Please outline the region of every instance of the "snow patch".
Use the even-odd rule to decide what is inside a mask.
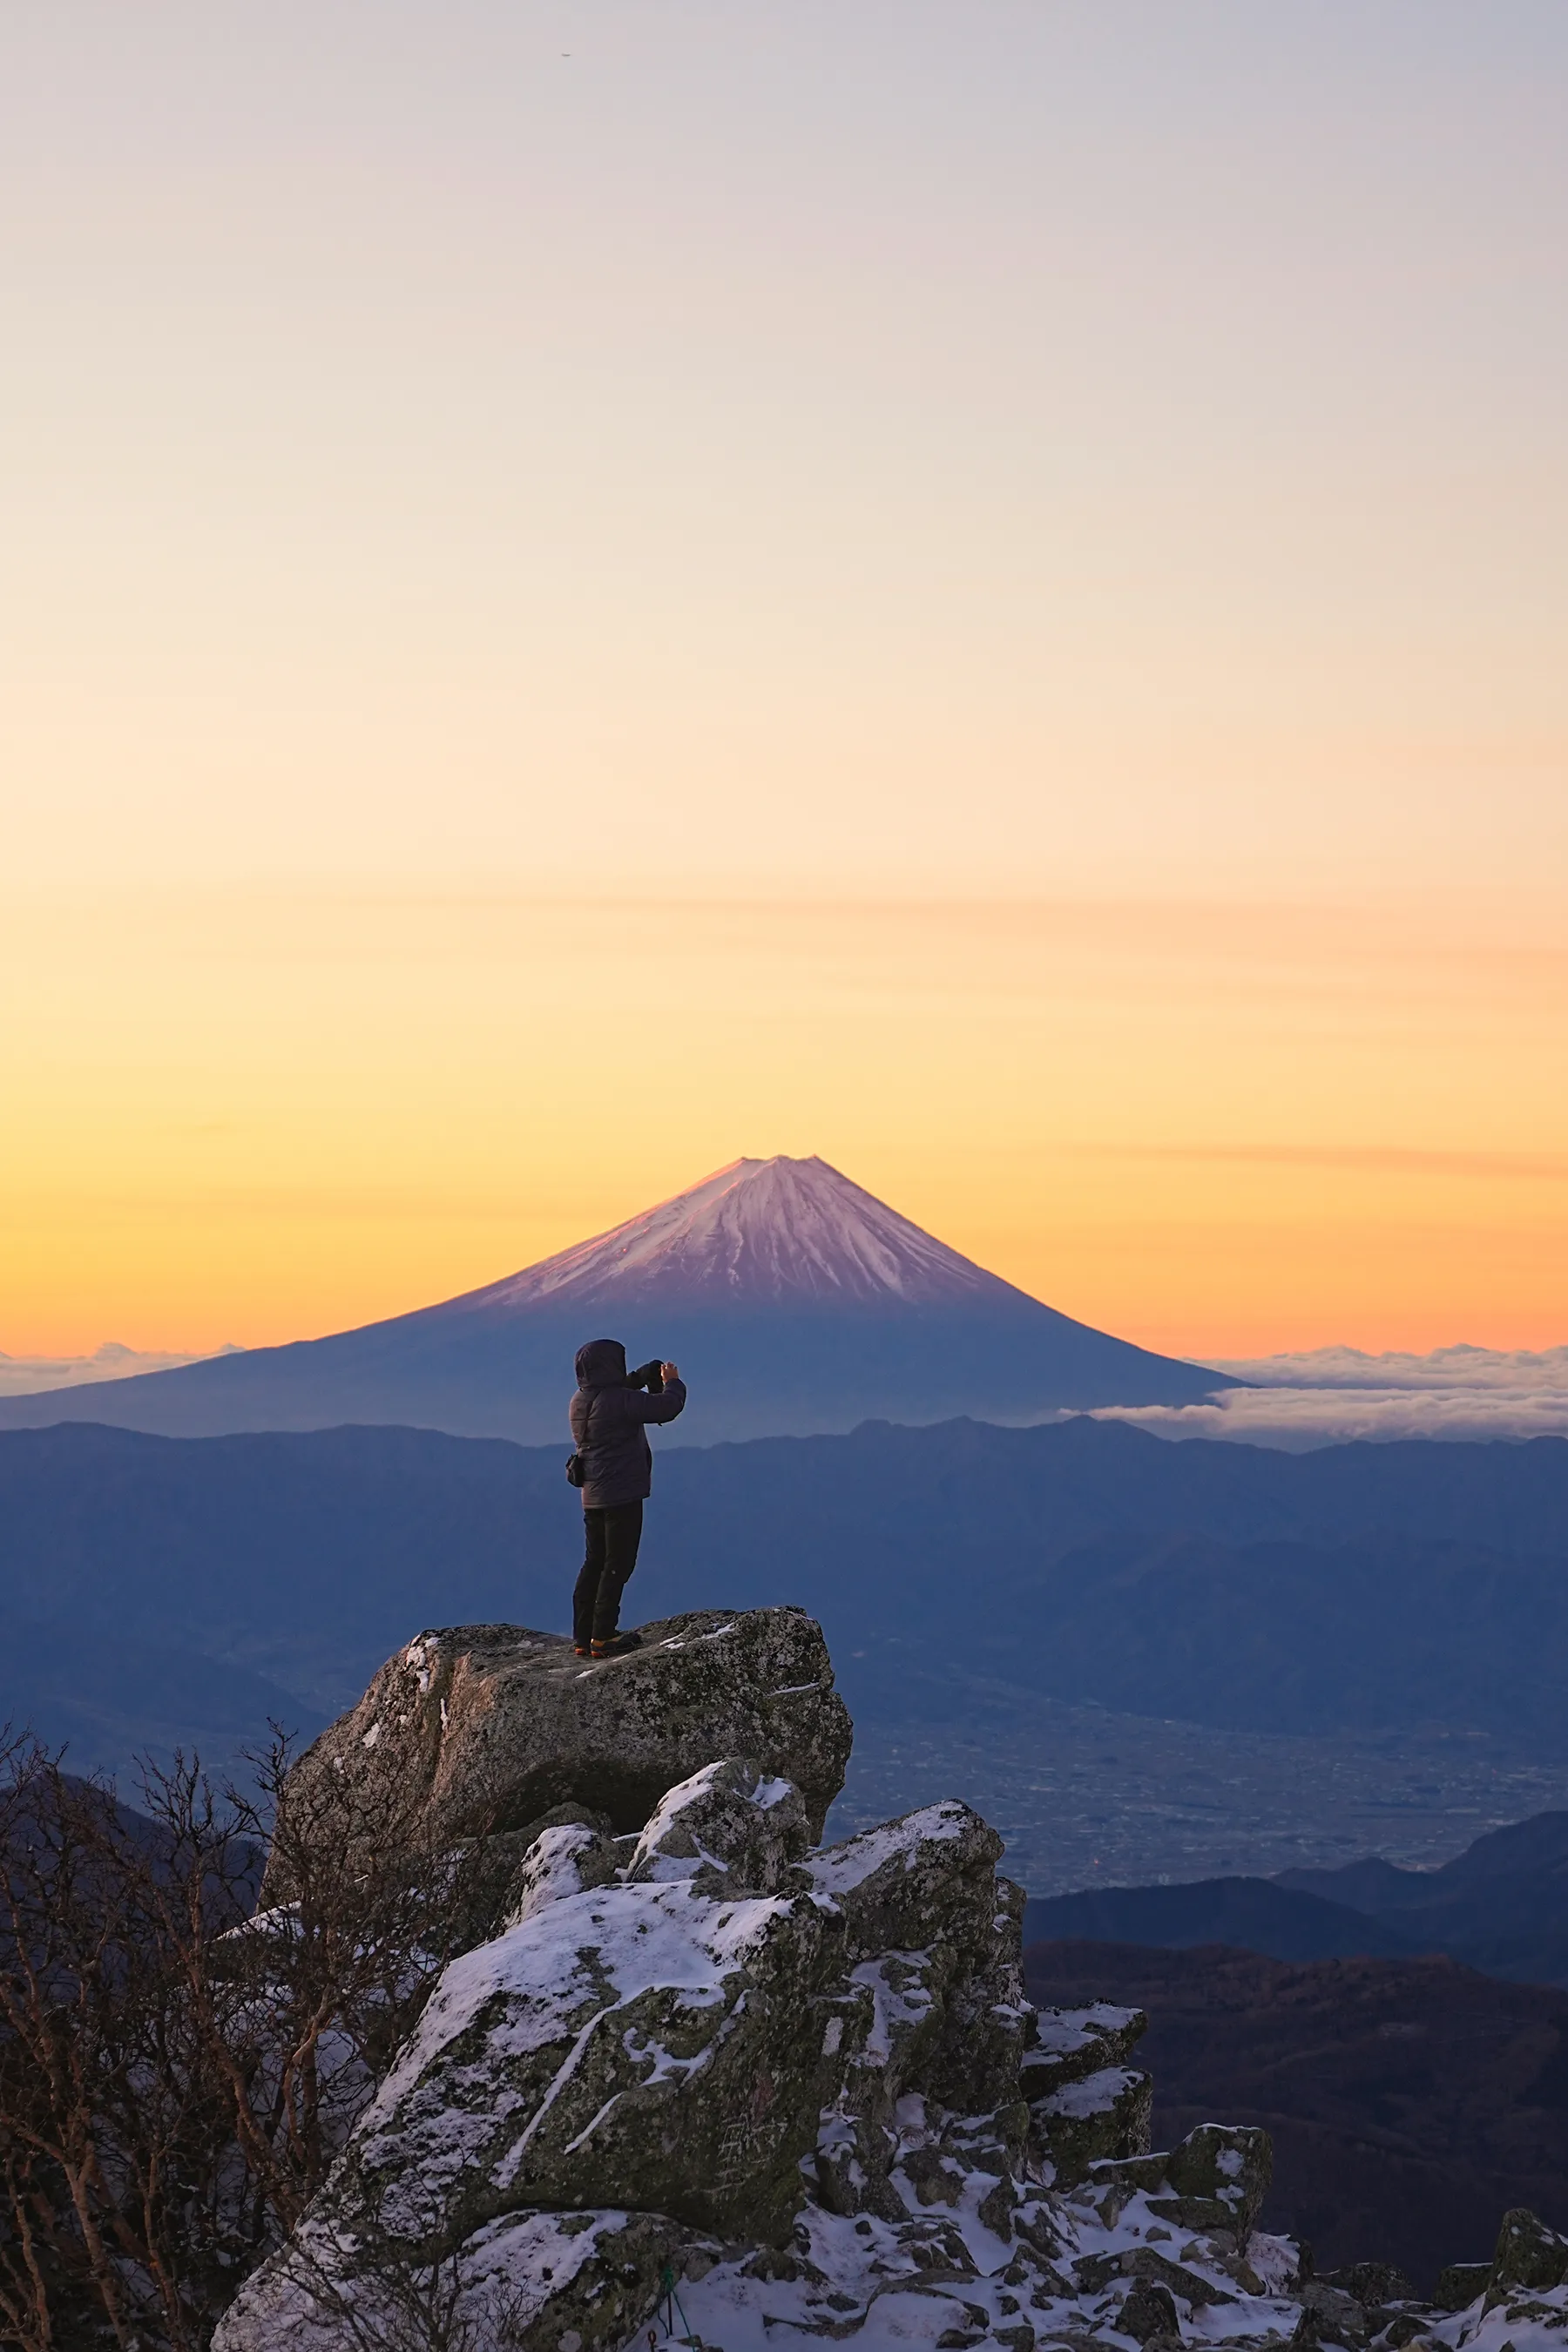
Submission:
[[[791,1898],[753,1897],[719,1905],[694,1895],[689,1881],[602,1888],[549,1902],[490,1942],[452,1961],[367,2116],[367,2132],[387,2121],[432,2063],[471,2027],[488,2004],[510,1996],[504,2021],[490,2031],[488,2043],[496,2057],[521,2055],[567,2037],[584,2003],[599,1994],[602,2004],[589,2022],[571,2036],[576,2044],[616,2010],[653,1988],[680,1991],[695,2003],[721,2000],[725,1981],[765,1939],[773,1922],[792,1908]]]
[[[1113,2067],[1097,2071],[1086,2077],[1064,2086],[1039,2103],[1047,2113],[1070,2118],[1083,2118],[1106,2113],[1125,2092],[1143,2079],[1139,2074],[1126,2068]],[[1233,2169],[1240,2170],[1240,2158],[1237,2158]]]
[[[907,1873],[914,1867],[920,1844],[958,1839],[973,1816],[962,1803],[945,1800],[808,1856],[805,1865],[817,1892],[837,1899],[864,1883],[889,1861],[899,1860]]]

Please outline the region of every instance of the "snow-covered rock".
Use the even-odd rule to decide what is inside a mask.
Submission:
[[[764,1773],[750,1759],[729,1759],[709,1766],[667,1793],[643,1830],[624,1874],[630,1883],[689,1880],[698,1892],[718,1895],[746,1890],[772,1895],[783,1888],[812,1843],[800,1790],[788,1780]]]
[[[1272,2177],[1272,2147],[1268,2133],[1258,2126],[1204,2124],[1169,2153],[1090,2163],[1088,2177],[1097,2185],[1151,2192],[1156,2217],[1184,2231],[1204,2232],[1232,2251],[1244,2254]]]
[[[1469,2284],[1478,2290],[1458,2310],[1422,2315],[1422,2335],[1432,2352],[1561,2352],[1568,2331],[1568,2240],[1527,2209],[1513,2209],[1503,2215],[1491,2264],[1484,2271],[1473,2264],[1454,2265],[1439,2276],[1438,2301],[1456,2299],[1453,2291]],[[1403,2339],[1405,2321],[1397,2323]]]
[[[598,1763],[549,1819],[500,1833],[510,1877],[498,1927],[450,1963],[300,2227],[244,2285],[219,2328],[214,2352],[458,2352],[761,2351],[805,2336],[852,2339],[867,2352],[1055,2352],[1342,2347],[1345,2352],[1560,2352],[1568,2323],[1568,2242],[1524,2212],[1507,2216],[1495,2259],[1456,2313],[1417,2305],[1400,2274],[1374,2262],[1316,2281],[1295,2246],[1259,2229],[1272,2161],[1268,2134],[1248,2126],[1203,2125],[1168,2152],[1148,2152],[1149,2079],[1131,2063],[1145,2016],[1107,2004],[1037,2011],[1023,1996],[1020,1891],[996,1874],[1002,1841],[963,1803],[933,1804],[827,1849],[810,1850],[813,1819],[842,1759],[826,1705],[796,1747],[818,1776],[810,1797],[783,1769],[784,1734],[695,1762],[681,1778],[638,1766],[653,1793],[635,1825]],[[409,1759],[441,1820],[468,1825],[441,1746],[458,1720],[473,1769],[510,1780],[519,1811],[549,1790],[526,1758],[565,1752],[560,1663],[529,1668],[515,1629],[482,1629],[488,1638],[427,1637],[385,1672],[316,1769],[365,1756]],[[785,1648],[832,1698],[820,1635],[796,1612],[685,1621],[626,1687],[662,1694],[668,1757],[688,1757],[704,1732],[683,1709],[718,1689],[714,1722],[763,1722]],[[742,1657],[766,1670],[749,1699],[733,1680]],[[545,1735],[530,1734],[524,1696],[541,1688]]]
[[[514,1927],[554,1902],[610,1884],[619,1875],[619,1858],[615,1842],[592,1823],[575,1822],[547,1825],[529,1845],[508,1889],[503,1927]]]
[[[245,2286],[219,2332],[219,2352],[316,2352],[406,2335],[409,2312],[458,2314],[475,2344],[514,2343],[531,2352],[615,2352],[648,2326],[736,2352],[789,2332],[948,2347],[986,2341],[1029,2352],[1037,2332],[1154,2342],[1170,2318],[1205,2336],[1288,2335],[1299,2314],[1280,2299],[1289,2250],[1247,2243],[1239,2209],[1211,2245],[1160,2218],[1184,2194],[1231,2184],[1234,2135],[1136,2164],[1099,2163],[1066,2195],[1025,2088],[1093,2095],[1102,2059],[1125,2057],[1142,2021],[1132,2011],[1035,2012],[1021,1995],[1018,1891],[995,1875],[1001,1841],[968,1807],[941,1803],[823,1851],[807,1853],[804,1801],[783,1777],[731,1758],[705,1767],[663,1796],[635,1844],[587,1822],[553,1822],[532,1843],[503,1930],[450,1964],[302,2228]]]
[[[1508,2299],[1514,2291],[1548,2292],[1568,2285],[1568,2238],[1547,2226],[1528,2209],[1512,2209],[1503,2216],[1488,2286],[1488,2299],[1492,2304]]]
[[[581,1856],[602,1857],[601,1834],[579,1824],[547,1829],[525,1864],[526,1893],[503,1932],[447,1966],[409,2042],[362,2119],[300,2242],[247,2290],[224,2341],[237,2346],[274,2342],[292,2292],[313,2293],[300,2261],[327,2271],[334,2292],[374,2292],[374,2279],[436,2256],[470,2262],[479,2232],[506,2214],[564,2209],[663,2213],[671,2226],[671,2253],[705,2240],[766,2249],[784,2265],[805,2195],[847,2220],[868,2211],[931,2242],[922,2207],[961,2200],[968,2179],[993,2230],[1034,2192],[1022,2178],[1028,2111],[1016,2096],[1004,2115],[949,2111],[966,2068],[1015,2092],[1027,2012],[1016,1996],[1017,1905],[999,1906],[993,1867],[999,1841],[965,1807],[941,1805],[797,1866],[805,1844],[804,1805],[794,1787],[734,1759],[706,1768],[664,1798],[616,1882],[582,1885]],[[879,1924],[901,1927],[907,1941],[891,1950],[868,1931]]]
[[[1082,2009],[1042,2009],[1036,2011],[1033,2045],[1024,2059],[1020,2088],[1029,2105],[1034,2133],[1060,2185],[1082,2180],[1096,2160],[1127,2158],[1143,2154],[1151,2146],[1152,2078],[1125,2063],[1149,2022],[1143,2011],[1095,2003]]]

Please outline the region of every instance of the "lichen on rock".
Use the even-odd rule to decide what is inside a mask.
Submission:
[[[564,1804],[604,1815],[616,1833],[640,1832],[667,1790],[721,1758],[752,1758],[761,1772],[791,1781],[799,1791],[813,1838],[820,1837],[827,1809],[842,1787],[853,1734],[819,1625],[799,1608],[690,1612],[643,1627],[641,1648],[612,1660],[585,1664],[565,1637],[499,1623],[422,1633],[383,1666],[358,1706],[325,1730],[297,1765],[289,1785],[297,1809],[306,1813],[323,1779],[368,1790],[396,1788],[405,1819],[414,1802],[437,1838],[514,1833]]]
[[[1066,2187],[1082,2179],[1095,2162],[1142,2155],[1151,2146],[1152,2078],[1126,2063],[1149,2021],[1143,2011],[1097,2003],[1082,2009],[1043,2009],[1036,2011],[1032,2044],[1024,2060],[1020,2086],[1030,2109],[1032,2129],[1042,2156],[1052,2164],[1057,2183]]]

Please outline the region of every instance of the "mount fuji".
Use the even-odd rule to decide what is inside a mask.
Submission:
[[[918,1424],[962,1415],[1023,1423],[1061,1408],[1193,1402],[1228,1383],[1221,1374],[1141,1349],[1061,1315],[941,1243],[816,1158],[741,1160],[629,1222],[494,1284],[436,1306],[323,1339],[238,1353],[140,1376],[0,1402],[0,1429],[83,1420],[176,1437],[390,1423],[535,1444],[562,1438],[576,1345],[604,1332],[625,1339],[632,1362],[658,1354],[679,1361],[692,1391],[680,1442],[844,1432],[872,1417]]]

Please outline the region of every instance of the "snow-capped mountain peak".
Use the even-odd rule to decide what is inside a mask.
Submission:
[[[856,1185],[819,1158],[740,1159],[676,1197],[467,1298],[464,1307],[512,1307],[689,1298],[693,1305],[728,1300],[739,1305],[954,1305],[1019,1294]]]
[[[488,1286],[348,1332],[38,1396],[0,1397],[0,1429],[85,1419],[184,1436],[241,1430],[405,1424],[535,1444],[557,1440],[574,1349],[597,1329],[625,1335],[635,1355],[657,1344],[693,1373],[692,1407],[680,1424],[686,1444],[851,1429],[868,1418],[924,1424],[963,1414],[1016,1423],[1064,1409],[1197,1403],[1225,1383],[1219,1373],[1152,1354],[1065,1316],[951,1249],[816,1157],[741,1160],[626,1223]]]

